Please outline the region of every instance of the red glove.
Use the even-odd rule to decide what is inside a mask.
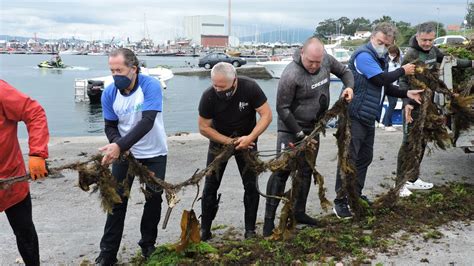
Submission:
[[[46,169],[46,163],[44,158],[35,156],[29,156],[29,166],[30,176],[33,180],[37,180],[39,178],[43,178],[47,176],[48,175],[48,171]]]

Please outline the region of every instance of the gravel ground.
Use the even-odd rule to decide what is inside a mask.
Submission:
[[[51,178],[31,184],[34,222],[39,236],[41,260],[44,265],[77,264],[86,259],[93,262],[99,251],[99,242],[102,235],[106,217],[101,208],[97,195],[84,192],[77,187],[77,172],[67,171],[62,178]],[[393,254],[379,254],[374,262],[382,262],[386,265],[419,265],[421,259],[427,259],[432,265],[474,265],[474,229],[472,224],[456,223],[440,229],[444,236],[441,240],[424,242],[421,237],[414,237],[406,247],[395,247]],[[196,169],[205,167],[208,141],[198,134],[168,137],[169,153],[166,178],[168,182],[176,183],[190,177]],[[396,158],[402,136],[401,132],[386,132],[377,128],[375,144],[374,159],[368,173],[365,193],[371,198],[386,191],[385,186],[393,184],[393,176],[396,166]],[[451,181],[474,182],[474,156],[465,154],[459,149],[452,149],[446,152],[436,150],[422,163],[422,178],[438,185]],[[235,228],[239,232],[243,234],[243,186],[234,160],[231,159],[224,176],[224,180],[219,191],[222,195],[221,204],[214,225],[224,224]],[[51,167],[79,160],[81,151],[91,155],[96,153],[98,147],[106,144],[106,137],[72,137],[70,138],[52,138],[50,142],[50,153]],[[139,248],[137,244],[140,238],[139,226],[144,200],[136,181],[131,192],[119,259],[126,261],[135,254]],[[333,130],[329,130],[326,137],[321,138],[321,145],[317,168],[325,178],[329,199],[333,199],[336,165],[336,148]],[[180,231],[179,222],[183,209],[189,209],[196,194],[196,189],[191,187],[179,194],[181,201],[174,209],[166,230],[161,230],[161,223],[157,244],[173,242],[178,240]],[[16,247],[14,236],[5,215],[0,214],[0,265],[13,264],[20,257]],[[308,213],[314,216],[324,214],[319,205],[316,188],[312,186],[307,207]],[[275,149],[276,133],[267,133],[259,139],[259,150]],[[258,233],[261,233],[265,200],[261,198],[258,216]],[[259,178],[260,189],[265,190],[269,174],[265,174]],[[21,140],[22,150],[27,155],[27,141]],[[194,207],[198,217],[201,212],[199,203]],[[165,214],[166,204],[164,204],[162,218]],[[226,230],[217,230],[217,236]]]

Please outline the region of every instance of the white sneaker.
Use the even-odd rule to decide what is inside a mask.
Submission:
[[[389,127],[385,127],[385,131],[390,132],[394,132],[398,130],[392,126],[387,126]]]
[[[412,194],[414,193],[412,192],[408,189],[406,185],[405,185],[400,189],[399,193],[399,197],[408,197]]]
[[[385,125],[381,123],[379,123],[378,126],[379,128],[384,129],[385,127]]]
[[[421,180],[419,177],[415,182],[413,182],[407,181],[405,186],[409,189],[413,189],[426,190],[433,188],[433,183],[426,182]]]

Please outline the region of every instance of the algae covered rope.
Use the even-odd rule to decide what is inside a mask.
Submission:
[[[53,169],[54,171],[58,171],[69,169],[79,171],[79,187],[85,191],[90,191],[90,186],[95,185],[92,191],[100,191],[100,196],[103,209],[107,212],[111,212],[114,204],[121,202],[121,198],[116,191],[120,188],[124,190],[124,196],[128,196],[130,184],[123,183],[119,185],[111,173],[109,167],[101,165],[102,155],[98,154],[86,161],[69,164]],[[285,150],[277,157],[265,162],[260,160],[256,154],[247,157],[252,163],[253,170],[260,174],[266,171],[276,171],[284,169],[291,169],[295,170],[298,162],[298,155],[302,152],[306,152],[309,156],[316,156],[313,152],[318,144],[313,143],[314,137],[318,134],[325,133],[325,128],[328,121],[338,116],[341,120],[345,118],[347,121],[347,103],[340,99],[320,120],[315,126],[314,130],[303,140],[298,143],[294,149]],[[222,162],[226,161],[233,155],[234,149],[234,145],[225,145],[218,151],[215,160],[204,169],[196,171],[189,179],[177,184],[172,184],[160,179],[130,155],[120,158],[129,162],[129,170],[128,174],[138,176],[141,184],[155,184],[161,187],[165,192],[168,202],[169,207],[173,207],[179,200],[177,193],[184,187],[192,185],[198,185],[203,178],[211,173],[219,170],[219,166]],[[327,208],[330,204],[325,196],[324,179],[318,172],[313,164],[310,164],[313,170],[314,181],[319,187],[319,197],[323,208]],[[338,144],[339,149],[348,149],[349,134],[341,134],[347,139],[338,138],[338,142],[342,141],[346,144]],[[346,123],[339,123],[347,129],[350,125]],[[289,198],[279,197],[288,202]],[[293,178],[298,178],[293,173]],[[262,193],[262,196],[268,196]]]
[[[355,198],[355,177],[354,179],[355,168],[349,159],[350,129],[350,122],[347,108],[347,104],[344,99],[339,99],[330,110],[328,110],[315,126],[311,133],[304,139],[296,144],[294,148],[282,151],[277,157],[265,162],[259,159],[256,153],[246,157],[246,158],[257,173],[260,174],[268,170],[272,172],[282,170],[290,171],[290,176],[292,180],[292,185],[290,189],[283,194],[285,195],[277,199],[286,198],[281,213],[278,227],[274,231],[273,239],[287,239],[294,228],[295,224],[293,216],[293,207],[294,201],[297,195],[299,184],[299,177],[298,164],[304,163],[308,163],[312,169],[315,184],[318,185],[318,195],[322,209],[327,209],[331,204],[325,195],[326,191],[324,187],[324,178],[317,170],[315,166],[316,146],[320,143],[314,143],[314,138],[320,133],[325,134],[326,124],[333,118],[339,117],[338,129],[335,135],[337,140],[339,152],[339,163],[342,165],[344,174],[343,182],[345,183],[344,189]],[[356,207],[360,205],[358,201],[354,201],[354,206],[362,216],[362,209]],[[302,151],[306,155],[302,158],[300,155]],[[345,182],[346,178],[350,182]],[[268,197],[274,196],[264,195]]]
[[[424,64],[416,61],[416,67],[415,74],[407,79],[412,89],[419,89],[424,90],[422,97],[422,102],[420,106],[418,118],[413,121],[413,126],[408,137],[408,147],[405,156],[409,156],[401,166],[404,172],[400,182],[395,187],[391,189],[374,203],[375,209],[380,209],[394,206],[399,197],[399,192],[402,187],[407,181],[415,179],[419,173],[419,169],[425,146],[431,141],[437,147],[444,150],[451,145],[451,138],[445,125],[446,118],[439,113],[438,109],[432,99],[434,92],[441,93],[449,97],[454,96],[442,81],[440,81],[436,74]]]

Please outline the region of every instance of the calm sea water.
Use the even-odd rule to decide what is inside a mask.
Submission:
[[[75,136],[98,135],[103,134],[103,123],[101,106],[84,103],[74,103],[74,78],[89,78],[109,75],[107,56],[83,56],[71,55],[62,57],[64,63],[74,67],[70,69],[61,70],[41,69],[36,67],[39,62],[50,59],[50,55],[2,55],[0,57],[0,78],[11,84],[19,90],[29,95],[40,102],[46,111],[51,136]],[[202,93],[210,84],[210,78],[196,77],[175,76],[166,83],[168,87],[164,92],[164,120],[166,132],[172,134],[179,132],[198,132],[197,121],[198,114],[197,110],[200,97]],[[197,64],[197,58],[164,57],[145,57],[140,57],[149,67],[154,67],[158,65],[166,65],[176,67],[181,67],[189,64],[193,65]],[[274,111],[278,79],[269,80],[256,80],[267,96],[270,105]],[[334,102],[342,86],[340,82],[332,82],[331,87],[331,101]],[[23,138],[27,136],[26,128],[20,125],[19,136]],[[268,130],[276,131],[276,118]]]

